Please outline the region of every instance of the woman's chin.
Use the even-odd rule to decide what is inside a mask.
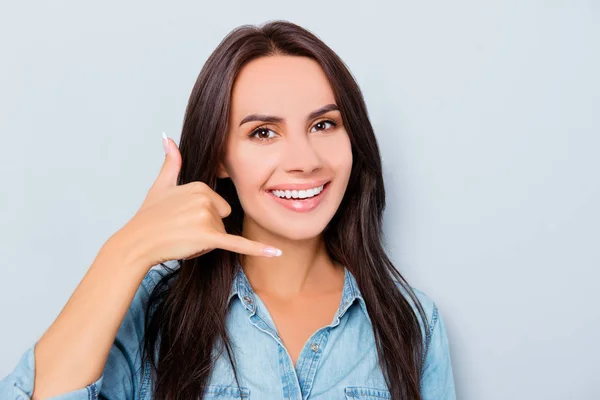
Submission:
[[[290,227],[276,229],[273,233],[278,236],[279,236],[288,240],[297,241],[301,241],[310,240],[315,238],[321,235],[325,227],[324,225],[321,229],[317,229],[321,227],[319,227],[310,226],[312,227],[301,228],[303,227],[288,228]]]

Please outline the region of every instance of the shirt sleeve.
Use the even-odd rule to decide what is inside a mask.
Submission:
[[[433,311],[429,330],[427,337],[429,344],[426,355],[423,373],[421,380],[421,394],[423,400],[456,400],[455,386],[448,339],[444,321],[436,305],[433,303]]]
[[[34,358],[35,345],[27,349],[17,364],[14,370],[10,374],[0,381],[0,400],[30,400],[33,391],[35,372],[35,356]],[[102,384],[103,377],[101,376],[98,380],[83,388],[55,397],[58,400],[98,399],[98,389]]]
[[[148,371],[142,368],[140,347],[144,336],[144,322],[147,304],[152,290],[164,272],[154,266],[145,277],[142,283],[138,289],[114,340],[102,374],[97,380],[84,387],[52,398],[56,400],[79,400],[118,399],[136,400],[144,398],[147,382],[144,378]],[[15,368],[11,373],[0,381],[0,400],[30,400],[34,388],[35,368],[35,344],[25,351]]]

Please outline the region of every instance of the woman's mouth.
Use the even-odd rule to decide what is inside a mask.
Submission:
[[[318,206],[326,193],[331,182],[330,181],[321,186],[305,190],[268,190],[267,193],[278,203],[293,211],[302,212],[310,211]]]

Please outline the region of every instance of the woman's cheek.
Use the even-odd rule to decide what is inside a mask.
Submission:
[[[351,168],[352,162],[352,151],[349,136],[344,132],[340,132],[340,133],[330,137],[324,138],[319,142],[320,152],[320,156],[324,161],[327,164],[337,172],[341,173],[340,169],[344,169]]]
[[[240,151],[236,156],[232,157],[231,164],[232,169],[235,170],[236,182],[239,186],[238,193],[241,196],[256,195],[259,191],[263,190],[270,177],[276,169],[280,158],[278,153],[269,149],[259,148],[252,148],[248,146],[244,151]]]
[[[249,145],[238,146],[234,155],[233,153],[230,162],[232,168],[241,174],[246,173],[253,176],[262,175],[261,172],[271,171],[277,166],[279,155],[277,149],[273,146],[268,146],[264,145],[260,146],[247,144]]]

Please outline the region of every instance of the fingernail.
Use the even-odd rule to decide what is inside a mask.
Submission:
[[[166,132],[162,132],[163,141],[163,145],[165,153],[168,154],[169,152],[169,142],[167,137],[165,133]]]
[[[282,251],[276,248],[270,247],[265,247],[263,250],[264,253],[269,256],[280,256],[282,253]]]

